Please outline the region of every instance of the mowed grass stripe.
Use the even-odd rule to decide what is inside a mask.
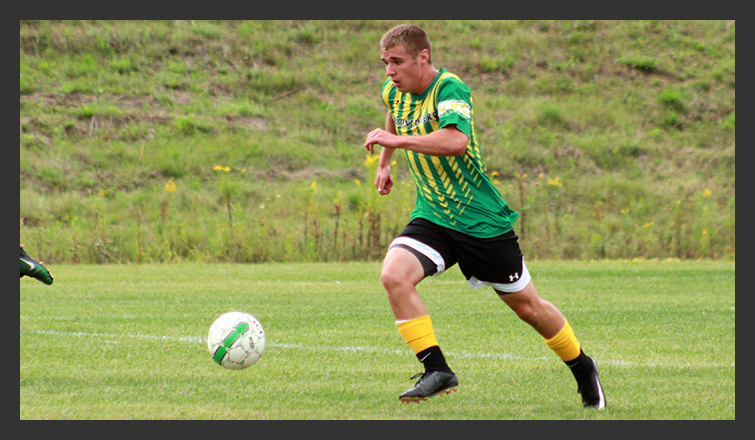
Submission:
[[[172,341],[205,344],[206,339],[196,336],[177,336],[137,334],[123,334],[76,332],[64,332],[52,330],[25,330],[20,328],[21,335],[47,335],[59,337],[79,337],[113,339],[137,339],[161,341]],[[308,345],[275,341],[268,341],[265,347],[272,347],[286,349],[295,349],[320,352],[326,351],[347,352],[359,353],[366,352],[390,355],[411,355],[410,350],[395,349],[361,346],[340,346]],[[735,368],[735,362],[726,363],[708,362],[680,362],[658,361],[639,362],[616,359],[597,359],[601,365],[607,365],[632,368],[640,366],[649,367],[684,368],[724,368],[728,367]],[[503,353],[456,351],[448,351],[443,353],[449,357],[503,360],[515,361],[520,360],[532,361],[536,360],[551,362],[554,357],[544,356],[525,356]],[[225,344],[229,346],[234,342],[227,340]],[[231,339],[234,335],[235,331],[227,338]],[[236,339],[241,335],[235,335]]]

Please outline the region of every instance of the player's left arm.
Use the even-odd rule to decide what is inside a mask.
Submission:
[[[365,147],[372,153],[375,144],[392,149],[396,149],[400,148],[419,153],[434,156],[460,156],[465,154],[469,140],[468,136],[453,125],[449,125],[441,129],[425,135],[413,136],[400,136],[389,133],[382,129],[376,129],[368,134],[365,143]]]

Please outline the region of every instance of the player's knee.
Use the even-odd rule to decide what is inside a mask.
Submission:
[[[399,288],[407,282],[405,277],[403,277],[395,270],[390,267],[384,266],[381,272],[380,278],[381,282],[384,287],[389,293]]]
[[[526,302],[524,303],[519,303],[512,307],[517,316],[523,321],[531,325],[535,325],[539,322],[541,315],[539,309],[535,305],[531,303]]]
[[[380,277],[381,282],[389,294],[395,291],[402,291],[413,288],[423,279],[423,273],[418,264],[416,267],[398,262],[386,262],[382,269]]]

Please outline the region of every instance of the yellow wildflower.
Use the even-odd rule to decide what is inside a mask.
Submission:
[[[708,198],[712,197],[712,193],[710,189],[706,188],[703,193],[702,197],[704,198]]]
[[[172,178],[166,183],[165,187],[165,191],[169,193],[175,192],[177,189],[177,187],[174,181],[174,178]]]
[[[365,155],[366,159],[365,160],[364,165],[368,167],[372,167],[375,162],[379,160],[379,156],[375,155],[370,155],[369,154]]]

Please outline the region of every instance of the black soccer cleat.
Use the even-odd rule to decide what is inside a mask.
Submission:
[[[575,372],[578,384],[578,393],[581,394],[583,407],[588,408],[592,408],[602,410],[606,408],[606,401],[605,394],[599,376],[597,366],[593,359],[588,356],[585,356],[584,362],[588,363],[583,368],[588,369],[579,375]]]
[[[420,378],[414,386],[400,395],[399,399],[403,402],[407,403],[414,402],[418,403],[428,399],[437,395],[441,396],[449,394],[457,391],[458,381],[454,373],[438,371],[428,371],[414,375],[411,379]]]
[[[42,263],[35,260],[28,255],[24,250],[21,244],[20,255],[20,273],[21,277],[26,276],[32,277],[48,285],[53,284],[54,277]]]

